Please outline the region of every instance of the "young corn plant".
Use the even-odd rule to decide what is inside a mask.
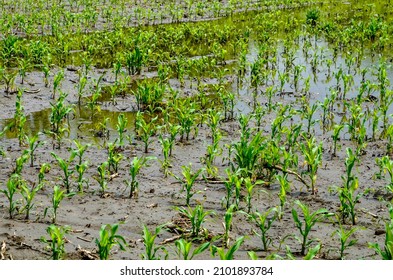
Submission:
[[[191,231],[190,236],[196,238],[200,235],[203,228],[202,226],[205,221],[206,216],[210,215],[214,215],[214,211],[204,211],[203,206],[198,204],[194,208],[188,207],[187,209],[183,207],[178,209],[178,210],[182,216],[183,215],[189,219],[191,224]]]
[[[51,209],[52,207],[52,224],[56,224],[57,218],[57,212],[60,206],[60,204],[63,200],[63,199],[67,197],[71,197],[76,194],[74,193],[70,193],[66,194],[66,191],[61,189],[59,186],[55,185],[53,189],[52,199],[51,200],[52,204]],[[47,212],[49,209],[50,208],[45,208],[44,215],[45,218],[47,213]]]
[[[232,260],[234,259],[234,255],[239,249],[241,245],[244,241],[244,236],[243,236],[241,237],[240,237],[226,250],[223,248],[218,247],[214,245],[211,246],[211,255],[214,257],[217,253],[220,259],[221,260]]]
[[[182,166],[182,172],[183,178],[181,178],[173,174],[174,178],[178,180],[181,183],[182,187],[182,192],[186,191],[186,205],[188,206],[190,205],[190,201],[193,196],[199,192],[193,190],[194,184],[198,177],[204,170],[204,168],[200,168],[195,172],[192,171],[192,167],[191,163],[187,166]]]
[[[233,195],[235,187],[236,181],[239,180],[239,175],[236,173],[232,172],[230,168],[226,168],[225,171],[227,175],[227,180],[225,181],[224,182],[226,193],[225,197],[222,198],[223,207],[228,210],[231,204],[231,202]]]
[[[204,252],[205,250],[209,248],[210,244],[210,242],[206,242],[197,247],[193,250],[192,249],[192,241],[187,241],[184,239],[180,239],[175,241],[175,245],[178,251],[178,255],[180,259],[187,260],[192,260],[195,256],[200,254]]]
[[[55,260],[61,260],[65,254],[65,234],[71,231],[71,228],[68,226],[57,226],[53,224],[52,224],[46,230],[50,237],[49,241],[45,238],[41,236],[41,241],[47,244],[52,253],[52,259]]]
[[[148,122],[146,122],[144,118],[142,113],[138,112],[136,116],[136,121],[135,125],[136,131],[136,135],[141,138],[141,139],[144,144],[144,152],[148,154],[148,149],[153,140],[150,138],[156,133],[156,129],[155,122],[157,121],[158,117],[159,116],[157,116],[153,118]]]
[[[102,164],[97,167],[98,176],[94,177],[94,178],[99,184],[101,191],[101,196],[104,197],[108,186],[108,172],[109,174],[108,165],[109,165],[108,162],[103,162]]]
[[[253,178],[255,174],[254,174],[257,163],[260,157],[260,153],[266,146],[264,139],[260,132],[252,137],[248,129],[243,131],[239,142],[232,144],[235,152],[235,158],[234,160],[237,165],[237,169],[242,170],[242,175],[245,177],[249,177]]]
[[[175,125],[171,123],[169,123],[168,126],[169,126],[168,131],[169,129],[169,139],[170,145],[169,152],[169,156],[172,156],[173,146],[174,145],[176,140],[176,136],[180,133],[181,129],[182,129],[180,125]]]
[[[301,244],[301,255],[305,255],[307,250],[310,246],[314,240],[309,240],[308,237],[310,232],[312,228],[316,223],[321,221],[330,216],[334,215],[333,213],[329,213],[327,210],[322,208],[317,210],[314,212],[310,212],[310,208],[298,200],[294,202],[302,212],[303,216],[303,221],[301,221],[298,212],[295,207],[292,210],[292,216],[294,220],[296,228],[300,231],[301,237],[295,236],[295,237]]]
[[[260,230],[260,234],[256,232],[255,233],[261,238],[263,246],[263,250],[267,252],[268,248],[272,241],[271,239],[267,234],[267,233],[276,219],[278,218],[277,212],[277,208],[275,207],[274,207],[269,209],[266,212],[262,213],[256,211],[252,214],[248,214],[248,216],[256,225],[259,229]]]
[[[65,100],[67,96],[68,95],[62,92],[61,92],[59,97],[56,102],[57,103],[51,104],[51,106],[50,123],[52,127],[50,134],[52,134],[55,139],[56,139],[58,143],[58,146],[60,149],[61,139],[65,132],[69,131],[69,128],[65,127],[64,124],[65,120],[69,114],[69,113],[73,111],[73,107],[70,105],[65,105]]]
[[[386,152],[388,155],[392,155],[393,153],[393,124],[389,125],[386,131],[386,137],[388,141],[387,142],[386,148]]]
[[[289,182],[287,178],[287,174],[283,175],[277,174],[275,176],[280,185],[280,191],[278,194],[278,196],[280,200],[280,205],[281,206],[277,207],[277,216],[278,220],[281,220],[283,216],[283,214],[285,210],[285,206],[287,202],[287,194],[290,190],[290,186]]]
[[[87,83],[88,79],[86,75],[84,75],[82,71],[79,71],[78,73],[79,77],[79,81],[76,86],[78,99],[78,104],[80,107],[83,98],[84,96],[85,90]]]
[[[49,87],[50,83],[49,79],[50,73],[51,75],[50,61],[47,61],[51,59],[50,58],[47,58],[42,67],[42,71],[44,75],[44,84],[46,88]]]
[[[369,247],[374,249],[377,254],[384,260],[393,260],[393,208],[391,204],[389,207],[390,219],[390,221],[385,223],[385,231],[386,231],[384,244],[384,248],[380,249],[382,248],[376,243],[369,243]]]
[[[263,181],[259,180],[255,182],[252,182],[250,178],[248,177],[242,180],[245,188],[247,192],[247,194],[245,198],[247,207],[247,213],[250,213],[252,206],[253,190],[255,186],[264,183]]]
[[[18,59],[18,71],[21,78],[21,84],[24,84],[25,79],[28,71],[31,69],[32,65],[30,60],[29,59],[25,59],[21,58],[22,59]]]
[[[76,155],[73,153],[71,153],[70,158],[67,160],[65,160],[61,158],[56,154],[53,152],[51,152],[51,155],[55,158],[58,163],[59,167],[62,169],[64,177],[63,180],[63,185],[66,189],[67,193],[70,193],[71,181],[71,177],[74,171],[70,166],[74,159]]]
[[[7,189],[4,189],[0,190],[0,192],[4,194],[6,197],[8,201],[9,206],[8,207],[9,218],[13,220],[15,209],[16,211],[17,202],[14,198],[15,192],[16,194],[18,190],[20,185],[21,180],[20,175],[16,174],[12,174],[7,183]]]
[[[148,161],[156,159],[155,157],[134,157],[130,165],[129,173],[131,177],[131,181],[126,181],[127,184],[130,189],[129,199],[130,198],[131,198],[138,195],[139,183],[136,178],[140,171],[142,167],[144,167],[148,166]]]
[[[224,216],[224,224],[223,222],[224,231],[225,231],[222,238],[223,240],[223,244],[225,248],[228,248],[230,240],[230,233],[232,226],[233,215],[235,210],[236,210],[236,206],[235,205],[231,205],[227,210]]]
[[[38,183],[39,185],[44,183],[45,178],[45,174],[49,172],[51,168],[50,164],[46,163],[43,163],[40,168],[38,175]]]
[[[389,156],[384,156],[384,157],[376,159],[377,165],[379,165],[381,170],[382,171],[380,173],[386,174],[388,172],[390,181],[386,188],[388,191],[393,192],[393,160],[391,160]],[[381,177],[381,174],[379,174],[378,173],[379,177]]]
[[[207,151],[204,159],[202,160],[205,162],[207,175],[212,178],[216,178],[218,175],[218,168],[214,165],[214,161],[217,156],[221,155],[222,151],[221,147],[219,146],[219,142],[222,137],[221,133],[217,131],[217,135],[214,136],[214,141],[212,144],[207,146]]]
[[[58,91],[61,85],[61,83],[64,78],[64,72],[62,71],[60,71],[54,76],[53,87],[52,99],[55,99],[57,91]]]
[[[342,222],[345,223],[346,217],[351,217],[351,221],[354,226],[356,223],[356,212],[355,207],[364,193],[359,193],[355,196],[355,192],[358,188],[358,178],[353,173],[353,169],[355,165],[358,160],[357,154],[353,152],[351,148],[347,148],[347,157],[345,161],[346,172],[345,176],[342,176],[343,186],[337,189],[341,205]]]
[[[18,157],[15,161],[15,168],[13,172],[13,173],[18,175],[21,176],[23,168],[26,162],[28,161],[29,157],[29,150],[24,150],[22,153],[22,155]]]
[[[118,132],[119,138],[119,146],[122,147],[124,146],[124,135],[126,131],[126,126],[127,128],[128,121],[127,117],[123,114],[120,114],[118,117],[118,122],[116,127]]]
[[[30,189],[26,181],[22,181],[19,187],[20,187],[20,192],[25,202],[24,206],[21,210],[25,212],[25,220],[29,220],[30,215],[30,211],[33,207],[34,205],[33,201],[38,191],[39,191],[43,188],[43,184],[36,184],[38,185],[33,184]]]
[[[44,145],[46,143],[39,140],[39,134],[36,134],[30,138],[29,136],[26,136],[26,139],[28,143],[29,147],[28,152],[29,150],[30,163],[30,167],[32,167],[34,166],[34,162],[35,156],[34,154],[37,148],[40,146]]]
[[[117,233],[119,226],[119,224],[115,224],[111,225],[110,224],[106,224],[101,226],[99,234],[99,239],[95,240],[96,244],[98,247],[98,253],[101,260],[108,260],[109,258],[110,252],[112,248],[116,245],[118,245],[121,250],[124,251],[126,250],[127,243],[124,237],[118,234]]]
[[[313,137],[309,139],[306,139],[306,144],[302,143],[300,144],[300,148],[304,157],[304,160],[307,165],[307,175],[309,176],[311,183],[311,188],[312,194],[316,194],[317,192],[316,184],[317,176],[317,172],[319,167],[322,163],[322,142],[317,145],[315,142],[315,138]]]
[[[160,133],[159,137],[159,141],[162,147],[163,159],[164,160],[159,160],[161,164],[162,171],[164,172],[164,178],[166,178],[170,173],[169,168],[172,167],[171,162],[170,164],[169,156],[171,145],[173,143],[171,143],[169,138],[164,138]]]
[[[179,100],[177,100],[176,107],[175,107],[177,118],[181,127],[180,134],[180,141],[184,140],[189,141],[191,132],[194,128],[194,133],[196,136],[197,132],[196,121],[197,119],[196,102],[192,101],[189,99],[184,99],[183,101]]]
[[[338,141],[340,138],[340,133],[341,131],[344,127],[344,125],[340,124],[336,124],[338,125],[334,125],[333,129],[332,140],[333,138],[332,156],[336,156],[337,149],[337,145]]]
[[[302,118],[305,118],[307,122],[307,135],[310,136],[311,136],[311,129],[315,124],[316,123],[320,121],[316,119],[314,117],[315,112],[316,112],[320,105],[318,103],[314,103],[311,107],[306,101],[303,109]]]
[[[333,232],[332,236],[335,235],[337,235],[340,240],[340,259],[343,260],[344,260],[345,254],[345,250],[350,247],[356,244],[358,240],[356,239],[350,239],[350,237],[360,228],[356,227],[353,227],[348,230],[346,230],[340,223],[340,228]]]
[[[18,73],[15,71],[3,71],[2,75],[1,76],[1,80],[4,82],[5,86],[5,93],[7,93],[7,94],[15,92],[16,88],[15,81]]]
[[[81,144],[78,140],[74,140],[74,144],[76,145],[76,150],[75,148],[72,152],[75,156],[77,158],[77,162],[75,166],[75,170],[78,174],[77,179],[78,191],[79,193],[83,193],[83,184],[86,184],[86,187],[88,187],[88,179],[84,178],[84,175],[89,165],[89,161],[83,161],[83,157],[86,151],[90,146],[90,144],[84,144],[86,145]]]
[[[143,260],[159,260],[163,257],[157,253],[160,251],[163,251],[165,255],[164,258],[167,259],[168,255],[168,253],[165,248],[166,247],[160,246],[156,246],[155,244],[155,240],[160,232],[161,232],[162,226],[160,226],[156,227],[154,233],[150,232],[146,225],[143,225],[143,236],[142,236],[144,247],[145,245],[145,253],[141,255]]]
[[[86,104],[91,113],[91,119],[94,120],[96,113],[100,112],[101,110],[101,108],[99,104],[99,99],[101,98],[102,94],[102,89],[101,82],[105,74],[104,72],[99,78],[95,80],[93,85],[91,87],[92,92],[91,96]]]
[[[118,171],[118,167],[120,162],[123,158],[123,154],[120,152],[119,151],[119,147],[116,145],[117,139],[112,143],[108,143],[107,147],[108,153],[108,171],[111,173],[117,173]]]

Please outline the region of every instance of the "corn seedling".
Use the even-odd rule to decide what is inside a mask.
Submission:
[[[30,138],[31,137],[26,136],[26,140],[27,140],[29,147],[28,152],[29,150],[30,163],[30,167],[33,167],[34,165],[34,161],[35,157],[34,153],[38,147],[43,145],[46,143],[39,140],[39,134],[35,134],[35,135]]]
[[[386,131],[386,137],[388,141],[387,142],[386,148],[386,152],[388,155],[392,155],[393,153],[393,124],[389,125]]]
[[[21,181],[20,186],[19,184],[20,190],[20,192],[23,198],[24,198],[25,204],[22,210],[26,212],[25,219],[29,221],[30,214],[30,210],[34,207],[33,200],[38,191],[42,189],[43,185],[41,184],[35,185],[34,182],[30,189],[29,188],[26,181]]]
[[[200,235],[201,231],[203,228],[202,226],[205,220],[206,216],[214,214],[214,212],[212,211],[204,211],[203,206],[199,204],[195,206],[195,208],[188,207],[187,209],[183,207],[181,208],[177,208],[181,215],[183,215],[189,219],[191,224],[191,237],[197,237]]]
[[[278,195],[278,196],[280,200],[280,205],[277,209],[277,215],[279,220],[281,220],[285,209],[285,205],[287,201],[287,193],[290,192],[290,186],[289,182],[287,178],[287,174],[283,175],[277,174],[275,176],[280,185],[280,191]]]
[[[17,192],[21,183],[21,179],[19,175],[15,174],[13,174],[8,180],[7,185],[7,189],[0,190],[0,192],[4,194],[7,198],[9,206],[8,207],[9,218],[13,220],[13,215],[16,209],[16,205],[17,201],[15,201],[14,196]]]
[[[47,238],[41,237],[41,241],[47,244],[52,253],[52,259],[55,260],[61,260],[63,257],[65,253],[65,234],[71,231],[71,228],[68,226],[57,226],[53,224],[52,224],[46,230],[50,237],[50,240],[45,239]]]
[[[265,212],[261,213],[257,211],[251,214],[247,214],[250,219],[254,222],[259,229],[260,230],[260,234],[256,232],[255,233],[261,238],[263,246],[263,250],[266,251],[268,250],[268,247],[272,241],[270,237],[267,236],[267,233],[278,216],[277,215],[277,209],[278,208],[274,207],[269,209]]]
[[[164,173],[164,178],[166,178],[170,173],[169,168],[172,167],[169,158],[169,154],[171,146],[172,143],[171,143],[169,138],[163,138],[163,137],[160,133],[159,137],[159,141],[162,147],[163,159],[164,160],[159,160],[161,164],[161,167]]]
[[[156,246],[155,244],[155,240],[160,232],[162,228],[162,226],[156,227],[154,233],[150,232],[146,225],[143,225],[143,236],[142,236],[144,247],[145,245],[145,254],[142,254],[142,259],[147,260],[160,260],[162,256],[158,254],[158,251],[162,250],[165,254],[165,259],[167,258],[168,254],[166,250],[163,246]]]
[[[95,240],[96,244],[98,247],[98,253],[101,260],[108,260],[109,258],[110,252],[113,247],[113,246],[118,245],[121,250],[124,251],[126,250],[127,243],[124,237],[118,234],[116,234],[119,227],[119,224],[114,224],[112,225],[108,224],[106,225],[102,225],[100,229],[99,237],[100,238]]]
[[[77,179],[78,191],[83,194],[83,184],[85,183],[87,187],[88,185],[88,179],[84,179],[84,173],[85,173],[87,169],[89,164],[88,161],[83,161],[83,156],[87,149],[87,148],[91,146],[88,144],[84,145],[79,142],[78,140],[74,140],[74,142],[77,148],[72,151],[73,154],[77,157],[78,161],[75,166],[75,170],[78,174]]]
[[[71,169],[70,166],[73,161],[75,157],[75,153],[71,153],[70,158],[67,160],[65,160],[61,158],[56,154],[53,152],[51,152],[51,155],[55,158],[58,163],[59,167],[62,169],[64,177],[63,180],[63,185],[66,189],[68,194],[69,192],[70,194],[70,188],[71,184],[70,180],[74,170]]]
[[[117,140],[116,138],[115,142],[111,143],[108,143],[107,147],[108,153],[108,171],[113,173],[117,173],[118,171],[118,167],[120,162],[123,158],[123,156],[119,151],[119,149],[116,144]]]
[[[378,243],[369,243],[369,247],[374,249],[376,253],[380,256],[381,256],[383,260],[393,260],[393,208],[390,204],[389,210],[390,216],[390,221],[385,223],[385,231],[386,231],[384,244],[384,248],[382,250]]]
[[[230,201],[233,199],[233,195],[237,184],[242,184],[242,180],[239,176],[238,172],[235,173],[231,171],[232,170],[228,168],[224,171],[227,173],[227,180],[223,182],[226,190],[226,194],[224,198],[223,199],[223,203],[225,203],[225,209],[227,209],[228,210],[232,202]]]
[[[61,189],[59,186],[55,185],[53,189],[52,200],[51,198],[53,215],[52,218],[52,224],[56,224],[57,218],[57,212],[59,208],[60,204],[64,198],[69,197],[71,197],[76,194],[74,193],[70,193],[66,194],[66,191]],[[44,218],[45,217],[49,208],[45,208],[44,214]]]
[[[79,71],[78,73],[79,77],[79,81],[76,86],[78,99],[78,104],[80,107],[82,99],[84,95],[84,93],[87,83],[87,76],[82,73],[84,72]]]
[[[105,71],[98,79],[94,80],[94,84],[91,86],[92,94],[88,102],[87,103],[87,108],[90,110],[91,114],[91,119],[93,119],[96,113],[101,111],[101,108],[99,104],[98,103],[100,97],[101,99],[102,93],[102,88],[100,84],[105,74]]]
[[[225,231],[222,238],[223,238],[224,247],[227,248],[228,248],[230,240],[230,232],[232,227],[232,223],[234,211],[236,208],[236,206],[235,205],[231,205],[227,210],[224,216],[224,224],[223,222],[224,231]]]
[[[388,173],[390,181],[388,185],[387,184],[386,189],[392,192],[393,192],[393,160],[390,160],[389,156],[383,156],[385,157],[375,159],[377,163],[380,167],[381,171],[378,177],[381,177],[382,173],[384,174]]]
[[[181,184],[182,188],[181,192],[186,191],[186,205],[189,206],[190,204],[190,199],[196,194],[200,192],[196,191],[193,191],[194,184],[198,177],[204,170],[204,168],[201,168],[194,172],[193,173],[192,169],[191,162],[189,166],[182,166],[182,172],[183,178],[181,178],[173,174],[174,178],[178,180]]]
[[[258,160],[260,156],[260,152],[264,149],[266,145],[263,141],[264,140],[260,132],[256,134],[256,135],[252,137],[248,128],[244,128],[244,124],[243,123],[241,137],[239,142],[232,144],[235,152],[235,161],[238,167],[237,169],[241,169],[245,177],[253,177],[256,165]],[[247,118],[249,117],[241,117],[241,119]]]
[[[322,143],[316,144],[315,142],[315,138],[313,137],[310,139],[306,139],[306,144],[302,143],[300,145],[301,150],[303,154],[305,162],[307,165],[308,170],[307,172],[310,179],[311,183],[312,194],[316,194],[317,190],[316,186],[314,185],[316,184],[318,167],[321,165],[322,161]]]
[[[148,154],[148,150],[149,146],[152,142],[152,141],[151,137],[156,133],[156,129],[155,122],[157,121],[158,117],[158,116],[155,117],[151,119],[148,123],[146,122],[142,113],[138,112],[136,116],[136,121],[135,125],[136,131],[136,135],[141,138],[141,139],[144,144],[144,152]]]
[[[19,175],[20,177],[25,163],[28,161],[29,157],[29,152],[28,150],[24,150],[22,153],[22,155],[18,157],[15,161],[15,168],[13,172],[13,173]]]
[[[21,84],[24,84],[24,81],[28,71],[30,70],[32,65],[30,60],[29,59],[25,59],[21,58],[19,59],[18,60],[18,71],[21,78]]]
[[[217,156],[221,155],[222,151],[222,150],[219,146],[219,142],[222,137],[221,133],[217,131],[217,134],[213,136],[214,142],[210,145],[207,146],[207,151],[204,159],[202,160],[205,162],[206,166],[206,171],[208,175],[212,178],[216,178],[218,175],[218,170],[216,166],[214,166],[214,161]]]
[[[359,193],[355,196],[355,192],[358,188],[358,179],[353,173],[353,169],[355,164],[358,160],[357,155],[353,152],[351,148],[347,148],[347,157],[345,161],[346,175],[342,176],[343,184],[342,188],[337,188],[341,205],[342,218],[342,222],[345,223],[345,219],[350,215],[353,226],[356,224],[356,215],[355,206],[359,201],[363,193]]]
[[[334,125],[333,130],[332,138],[333,140],[333,146],[332,151],[333,151],[332,155],[335,156],[336,156],[337,148],[337,143],[340,138],[340,133],[341,131],[344,127],[344,125],[340,124],[336,124],[338,125]]]
[[[1,76],[1,80],[4,82],[5,86],[5,93],[12,93],[14,92],[16,87],[15,83],[15,79],[16,79],[18,73],[15,71],[3,71],[2,75]]]
[[[168,124],[169,128],[169,135],[170,135],[169,139],[170,145],[169,152],[169,156],[172,156],[173,146],[174,142],[175,144],[176,136],[180,133],[181,129],[181,126],[179,125],[175,125],[170,123]]]
[[[124,143],[124,133],[126,132],[126,128],[128,123],[128,119],[127,118],[124,114],[120,114],[118,117],[118,122],[116,127],[118,132],[119,138],[119,146],[122,147],[123,147]]]
[[[45,163],[41,165],[38,175],[38,183],[39,185],[44,183],[45,175],[45,174],[49,172],[51,168],[50,164],[46,163]]]
[[[321,245],[319,242],[316,246],[309,248],[308,252],[307,253],[302,259],[305,260],[310,260],[314,259],[321,249]],[[292,253],[290,248],[287,244],[286,249],[286,256],[288,260],[296,260],[296,259]],[[273,258],[274,259],[282,259],[279,255],[278,258]],[[278,256],[277,255],[274,255],[274,257]]]
[[[61,85],[61,83],[64,78],[64,73],[63,71],[59,71],[54,77],[53,86],[53,90],[52,99],[55,99],[56,94],[59,89],[59,88]]]
[[[357,239],[351,239],[350,241],[350,237],[360,228],[356,227],[353,227],[348,230],[346,230],[340,223],[340,228],[335,231],[334,231],[332,235],[337,235],[340,239],[340,259],[343,260],[344,260],[344,251],[348,248],[356,244],[357,243]]]
[[[69,113],[73,111],[73,107],[70,105],[65,105],[65,100],[68,94],[61,92],[59,97],[56,102],[57,103],[51,104],[50,124],[52,125],[51,133],[58,141],[60,148],[61,136],[69,129],[64,127],[64,122]]]
[[[183,239],[180,239],[175,241],[175,246],[176,246],[178,250],[178,257],[184,260],[192,260],[196,255],[200,254],[210,247],[210,242],[206,242],[200,245],[193,250],[192,249],[192,243],[191,241],[189,242]]]
[[[97,182],[98,182],[101,190],[101,196],[104,196],[107,188],[108,186],[108,172],[109,174],[108,166],[108,162],[103,162],[102,164],[97,167],[98,176],[94,177]]]
[[[130,165],[129,173],[131,177],[131,181],[126,182],[130,190],[129,198],[131,198],[135,195],[136,197],[138,192],[139,187],[139,183],[136,178],[140,171],[142,167],[148,166],[148,161],[156,159],[155,157],[134,157]]]
[[[256,185],[259,185],[264,183],[263,181],[259,180],[255,182],[252,182],[250,178],[248,176],[247,178],[243,179],[244,186],[247,192],[246,199],[245,197],[247,208],[247,213],[250,213],[252,206],[253,190]]]
[[[330,216],[334,215],[333,213],[329,213],[326,209],[321,208],[311,213],[309,208],[298,200],[294,203],[301,209],[303,216],[303,221],[300,220],[297,210],[294,208],[292,208],[292,216],[294,220],[296,228],[300,231],[301,238],[294,236],[301,244],[301,255],[305,255],[306,251],[314,240],[308,240],[308,236],[313,226],[318,222]],[[304,226],[302,225],[304,221]]]
[[[319,104],[318,103],[314,103],[311,107],[308,103],[304,103],[306,104],[303,109],[302,119],[303,118],[305,118],[307,121],[307,135],[310,136],[311,134],[311,128],[320,120],[315,119],[314,116],[314,115],[317,110],[319,106]]]
[[[181,127],[180,134],[180,141],[184,141],[184,135],[187,142],[189,139],[190,134],[193,128],[196,136],[197,132],[196,127],[194,127],[196,124],[197,115],[196,110],[196,103],[192,101],[189,99],[184,99],[183,101],[179,100],[178,101],[176,105],[176,112],[177,118]]]
[[[48,61],[44,62],[44,63],[42,67],[42,71],[44,75],[44,83],[45,87],[49,87],[50,84],[49,77],[51,73],[50,68],[49,61]],[[46,59],[49,60],[51,59]]]
[[[232,260],[234,259],[234,255],[239,249],[244,240],[244,236],[240,237],[226,250],[223,248],[218,247],[213,245],[209,248],[211,248],[211,255],[214,256],[215,256],[217,253],[221,261],[222,260]]]

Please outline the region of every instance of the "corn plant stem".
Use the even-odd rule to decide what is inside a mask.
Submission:
[[[284,172],[282,173],[287,173],[293,175],[309,189],[311,188],[307,182],[301,177],[301,175],[291,170],[283,168],[282,166],[276,165],[264,164],[264,168],[266,168],[270,170],[274,169],[277,170]]]

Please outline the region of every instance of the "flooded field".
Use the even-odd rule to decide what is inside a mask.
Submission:
[[[1,34],[0,51],[0,77],[3,85],[0,91],[0,241],[5,246],[0,253],[3,259],[181,259],[191,256],[200,259],[392,259],[393,227],[393,179],[392,68],[392,11],[390,2],[285,0],[279,1],[139,1],[132,4],[125,0],[97,1],[80,0],[68,3],[18,0],[0,3]],[[117,236],[109,244],[102,235],[106,232]],[[185,251],[188,243],[196,255]],[[226,254],[232,248],[235,254]]]

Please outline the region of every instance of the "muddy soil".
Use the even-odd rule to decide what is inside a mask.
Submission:
[[[58,211],[57,224],[70,226],[72,230],[66,236],[66,259],[82,259],[97,256],[95,240],[99,235],[100,227],[105,224],[121,223],[118,233],[124,236],[129,245],[125,253],[116,248],[111,253],[111,259],[140,259],[144,249],[142,238],[143,224],[151,230],[162,224],[177,224],[187,231],[190,225],[179,214],[177,207],[185,207],[185,196],[178,181],[171,176],[164,178],[158,159],[151,162],[150,166],[142,168],[139,178],[139,189],[137,197],[128,198],[129,192],[124,181],[129,179],[129,163],[135,155],[144,155],[142,142],[136,140],[125,145],[118,173],[109,181],[106,194],[102,196],[97,182],[94,178],[98,165],[107,160],[108,155],[103,146],[104,140],[95,136],[91,129],[76,128],[79,122],[74,122],[72,129],[75,133],[63,140],[61,149],[53,149],[51,138],[44,135],[40,137],[46,143],[37,149],[33,168],[26,162],[23,172],[23,178],[32,184],[37,181],[38,168],[44,163],[50,163],[52,168],[45,176],[46,181],[44,189],[37,194],[29,221],[25,220],[22,212],[12,219],[8,218],[8,203],[5,195],[0,195],[0,242],[6,245],[1,256],[7,259],[50,259],[51,255],[40,238],[49,239],[46,229],[51,223],[51,209],[44,217],[45,209],[50,207],[53,185],[62,185],[62,172],[51,154],[52,150],[63,158],[68,158],[74,145],[72,139],[78,139],[83,143],[92,143],[84,156],[90,163],[85,177],[89,179],[89,186],[84,192],[63,200]],[[262,251],[262,241],[255,233],[259,229],[241,213],[235,214],[231,235],[232,242],[240,236],[248,236],[234,257],[238,259],[248,259],[247,251],[255,251],[260,259],[275,253],[285,257],[287,245],[295,256],[299,258],[300,244],[292,235],[299,235],[291,214],[294,200],[300,199],[313,210],[323,208],[338,214],[340,204],[338,196],[328,190],[333,186],[340,186],[345,170],[344,162],[346,157],[345,149],[352,146],[351,141],[342,139],[336,158],[331,156],[330,148],[332,144],[330,136],[317,132],[315,137],[323,142],[324,154],[323,163],[318,172],[318,193],[314,196],[293,176],[289,176],[291,187],[286,208],[282,220],[274,222],[268,234],[272,242],[267,252]],[[384,199],[391,199],[384,190],[385,181],[373,179],[377,169],[375,159],[384,155],[385,142],[369,142],[356,173],[359,178],[359,192],[369,190],[356,206],[358,230],[351,237],[359,241],[346,251],[345,259],[380,259],[371,248],[367,244],[374,241],[382,246],[384,241],[384,224],[389,215]],[[191,207],[202,203],[205,210],[211,210],[215,213],[208,216],[203,226],[208,237],[218,236],[224,232],[222,224],[225,211],[221,202],[225,194],[225,188],[222,182],[199,180],[194,188],[200,192],[192,198]],[[181,176],[181,166],[191,163],[194,171],[203,166],[201,161],[211,140],[210,130],[203,124],[195,138],[183,142],[177,141],[173,152],[171,173]],[[27,76],[28,84],[22,85],[18,79],[15,84],[32,92],[39,88],[39,92],[23,94],[23,103],[28,119],[36,112],[50,108],[51,98],[50,90],[44,87],[42,74],[32,72]],[[323,245],[317,259],[337,259],[339,255],[339,238],[334,233],[339,227],[336,219],[332,218],[317,224],[310,233],[310,237]],[[0,158],[0,176],[1,188],[5,188],[7,180],[15,167],[15,161],[26,147],[20,147],[16,138],[2,138],[0,144],[6,154]],[[253,209],[262,212],[278,204],[279,185],[274,183],[268,187],[259,186],[254,189]],[[169,260],[179,258],[173,241],[180,233],[175,230],[162,230],[155,242],[167,248]],[[221,147],[239,140],[239,125],[237,120],[221,122],[221,130],[224,136],[221,141]],[[0,120],[13,118],[16,96],[0,92]],[[74,71],[65,70],[65,78],[61,89],[69,93],[67,101],[75,104],[77,99],[74,81],[78,77]],[[119,97],[116,107],[107,100],[99,104],[110,111],[133,112],[135,108],[134,100],[130,97],[123,99]],[[228,166],[227,149],[223,148],[224,152],[215,163],[225,181],[225,170]],[[157,137],[153,137],[153,142],[147,155],[163,159],[162,151]],[[271,115],[265,116],[262,128],[266,134],[270,133],[269,125],[274,115],[274,110]],[[211,259],[210,252],[206,252],[196,257],[200,259]],[[91,73],[91,79],[98,77],[103,71],[95,69]],[[113,126],[109,128],[112,140],[118,136]],[[247,96],[239,96],[245,107],[250,101]],[[293,101],[277,96],[275,100],[284,103]],[[42,132],[47,124],[43,121],[37,129]],[[19,211],[23,206],[21,197],[17,196]],[[111,76],[107,73],[106,80],[111,82]],[[214,241],[214,245],[221,245],[221,241]],[[245,211],[245,204],[242,200],[241,206]],[[132,128],[126,133],[132,136]],[[76,186],[73,182],[72,189],[76,191]],[[154,76],[154,72],[143,75]],[[344,225],[348,230],[351,225]]]

